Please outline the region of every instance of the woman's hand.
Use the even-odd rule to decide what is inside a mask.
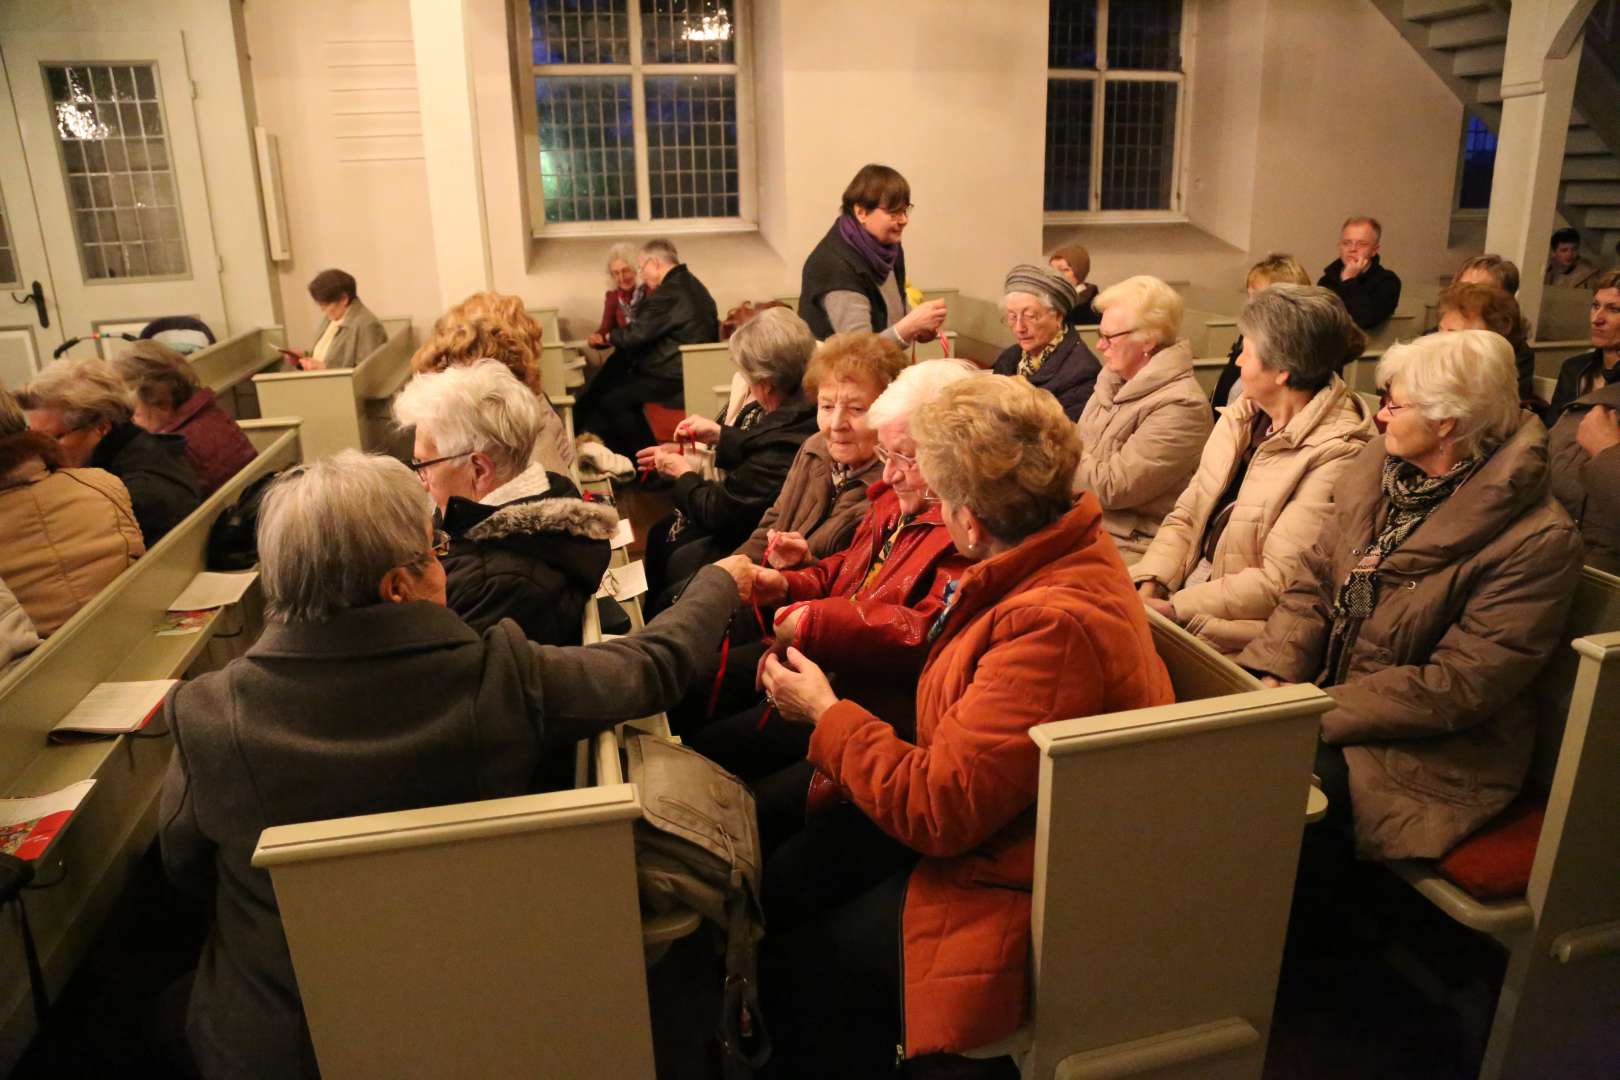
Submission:
[[[1175,608],[1170,601],[1152,597],[1144,596],[1143,599],[1146,606],[1173,622],[1179,622]]]
[[[721,427],[716,421],[694,414],[688,416],[678,423],[674,433],[678,442],[683,439],[709,446],[716,445],[720,439]]]
[[[785,577],[777,570],[755,566],[753,573],[753,589],[752,598],[754,602],[763,606],[773,606],[782,602],[787,596],[787,583]]]
[[[810,547],[804,536],[797,532],[779,532],[770,529],[767,534],[766,562],[776,569],[796,569],[805,565],[811,561]]]
[[[1613,410],[1605,406],[1599,405],[1591,408],[1577,427],[1577,441],[1593,458],[1620,443],[1620,424]]]
[[[674,443],[664,443],[640,449],[636,455],[636,465],[639,470],[648,471],[656,469],[656,456],[660,453],[680,453],[680,448]]]
[[[607,346],[609,340],[607,335],[599,332],[591,334],[586,342],[593,347],[600,348]]]
[[[815,724],[838,700],[823,671],[796,648],[788,648],[785,661],[771,653],[764,660],[763,679],[768,701],[782,718],[791,722]]]
[[[1260,682],[1268,688],[1281,688],[1298,684],[1284,681],[1274,676],[1267,674],[1259,675]]]
[[[896,323],[895,330],[901,340],[909,344],[921,341],[933,341],[948,315],[946,301],[942,298],[925,302],[912,309]]]
[[[683,451],[671,445],[648,448],[638,451],[637,460],[638,468],[644,470],[650,468],[665,477],[673,480],[694,470]]]
[[[756,568],[752,562],[744,555],[733,555],[716,561],[713,565],[724,571],[731,576],[738,589],[740,596],[745,603],[751,599]]]

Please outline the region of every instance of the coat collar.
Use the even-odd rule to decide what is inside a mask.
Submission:
[[[1292,417],[1282,430],[1274,433],[1266,441],[1267,447],[1279,450],[1294,450],[1301,447],[1319,445],[1333,439],[1343,437],[1348,431],[1365,429],[1370,433],[1375,430],[1370,410],[1358,395],[1349,389],[1339,376],[1334,375],[1328,385],[1319,390],[1299,413]],[[1254,419],[1259,410],[1257,404],[1244,396],[1224,414],[1224,422],[1238,425],[1242,431],[1252,431]]]
[[[326,659],[373,657],[420,652],[452,646],[478,643],[480,637],[447,607],[427,601],[415,601],[403,604],[381,603],[344,610],[322,622],[268,623],[255,644],[248,649],[246,656],[270,658],[307,657]]]
[[[443,517],[445,530],[453,537],[481,541],[551,532],[604,541],[612,537],[619,519],[614,508],[604,503],[587,502],[577,497],[574,488],[565,478],[547,472],[541,465],[535,463],[476,502],[456,495],[449,500]]]
[[[1181,340],[1154,353],[1143,368],[1126,382],[1104,365],[1097,381],[1095,393],[1104,405],[1119,404],[1144,398],[1177,379],[1189,376],[1193,373],[1192,353],[1189,342]]]
[[[161,433],[174,433],[193,420],[200,413],[214,404],[216,399],[215,391],[205,387],[196,390],[186,402],[177,408],[171,421],[161,429]]]

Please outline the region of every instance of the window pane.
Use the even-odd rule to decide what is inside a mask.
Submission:
[[[645,82],[651,211],[653,219],[704,217],[736,217],[740,212],[736,150],[737,142],[735,79],[729,75],[650,77]]]
[[[539,125],[541,181],[547,222],[636,220],[637,212],[632,106],[629,77],[541,77],[536,79],[536,107]]]
[[[590,63],[630,63],[629,21],[627,0],[529,0],[534,64]]]
[[[1101,183],[1101,210],[1165,210],[1171,207],[1176,112],[1178,85],[1170,82],[1111,81],[1106,84]]]
[[[1093,130],[1094,84],[1091,80],[1071,79],[1053,79],[1048,82],[1045,177],[1045,209],[1049,211],[1088,211],[1091,180],[1091,149]]]
[[[1464,137],[1463,164],[1458,206],[1462,209],[1489,209],[1498,137],[1477,117],[1470,115]]]
[[[1183,0],[1113,0],[1109,7],[1107,57],[1110,68],[1177,71],[1181,68],[1180,45]]]
[[[0,285],[13,285],[19,283],[15,259],[3,202],[0,202]]]
[[[643,60],[648,63],[731,63],[736,62],[731,0],[640,0]]]
[[[48,65],[44,72],[52,100],[53,128],[61,153],[74,226],[87,279],[178,275],[188,272],[174,180],[168,160],[154,65]],[[159,204],[171,208],[154,215],[139,212]],[[119,104],[133,96],[149,99],[137,104]]]
[[[1097,14],[1098,0],[1051,0],[1049,7],[1049,68],[1095,68],[1097,64]]]

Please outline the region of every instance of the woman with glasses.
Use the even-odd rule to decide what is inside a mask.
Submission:
[[[1076,489],[1094,491],[1103,508],[1103,522],[1128,564],[1140,556],[1159,529],[1160,522],[1197,468],[1199,454],[1212,426],[1208,404],[1193,372],[1191,347],[1178,337],[1184,307],[1179,294],[1159,279],[1138,275],[1101,292],[1095,304],[1102,313],[1097,350],[1104,368],[1077,426],[1082,454],[1076,477]]]
[[[1526,691],[1559,642],[1581,569],[1581,540],[1549,490],[1547,433],[1540,420],[1520,407],[1513,349],[1503,337],[1484,330],[1439,333],[1390,348],[1377,366],[1387,432],[1370,440],[1334,477],[1332,503],[1262,631],[1236,659],[1272,685],[1309,681],[1324,688],[1335,706],[1322,717],[1316,771],[1329,798],[1329,820],[1350,827],[1364,859],[1438,858],[1509,805],[1530,769],[1538,712]]]
[[[484,361],[415,376],[395,400],[394,411],[400,425],[414,427],[414,470],[436,507],[449,540],[444,560],[449,608],[480,633],[503,619],[513,619],[531,640],[543,644],[576,644],[580,642],[584,607],[597,590],[608,564],[617,515],[610,505],[582,501],[570,480],[534,460],[534,448],[546,427],[544,404],[497,360]]]
[[[1237,653],[1258,633],[1329,516],[1335,489],[1350,463],[1374,434],[1371,411],[1336,373],[1364,348],[1365,338],[1336,294],[1322,287],[1278,284],[1261,291],[1240,312],[1242,398],[1226,409],[1203,451],[1194,480],[1180,496],[1132,573],[1146,603],[1224,652]]]
[[[1004,281],[1003,320],[1017,341],[997,357],[992,369],[998,375],[1019,376],[1056,397],[1071,421],[1077,421],[1089,401],[1102,366],[1073,329],[1066,325],[1067,316],[1077,302],[1077,292],[1067,278],[1053,270],[1025,264],[1012,268]]]
[[[188,1042],[203,1076],[302,1078],[319,1076],[270,876],[250,863],[261,832],[269,826],[509,797],[534,791],[537,772],[548,757],[570,758],[573,744],[621,721],[666,709],[700,657],[712,651],[738,599],[744,560],[729,559],[696,575],[681,604],[632,636],[583,647],[536,646],[510,621],[477,633],[445,607],[447,574],[432,546],[434,503],[411,471],[393,459],[349,451],[286,471],[264,495],[258,527],[261,580],[269,624],[245,656],[176,688],[164,706],[174,746],[159,815],[163,861],[175,884],[212,904],[215,920],[189,993]]]
[[[856,174],[843,194],[840,215],[803,266],[798,312],[820,340],[838,333],[861,331],[881,333],[902,346],[933,340],[947,316],[945,301],[937,298],[908,311],[906,265],[901,240],[912,206],[908,181],[893,168],[869,163]]]
[[[846,550],[784,569],[755,568],[752,598],[764,609],[775,607],[766,641],[758,648],[732,657],[740,675],[752,675],[765,656],[795,646],[885,709],[883,715],[903,730],[910,730],[915,679],[927,654],[929,628],[944,605],[946,590],[967,565],[953,546],[935,498],[919,472],[908,424],[912,414],[951,384],[971,376],[972,366],[960,360],[933,360],[908,367],[873,404],[870,417],[883,467],[882,482],[871,488],[872,505]],[[756,786],[763,842],[769,848],[801,821],[813,771],[804,760],[809,731],[768,714],[756,690],[747,706],[687,737],[688,743]]]

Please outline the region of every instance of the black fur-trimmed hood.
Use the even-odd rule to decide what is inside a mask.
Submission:
[[[536,464],[476,502],[458,497],[450,499],[445,515],[445,527],[452,537],[482,542],[548,533],[598,541],[611,540],[617,526],[618,515],[611,505],[583,501],[569,480]]]

